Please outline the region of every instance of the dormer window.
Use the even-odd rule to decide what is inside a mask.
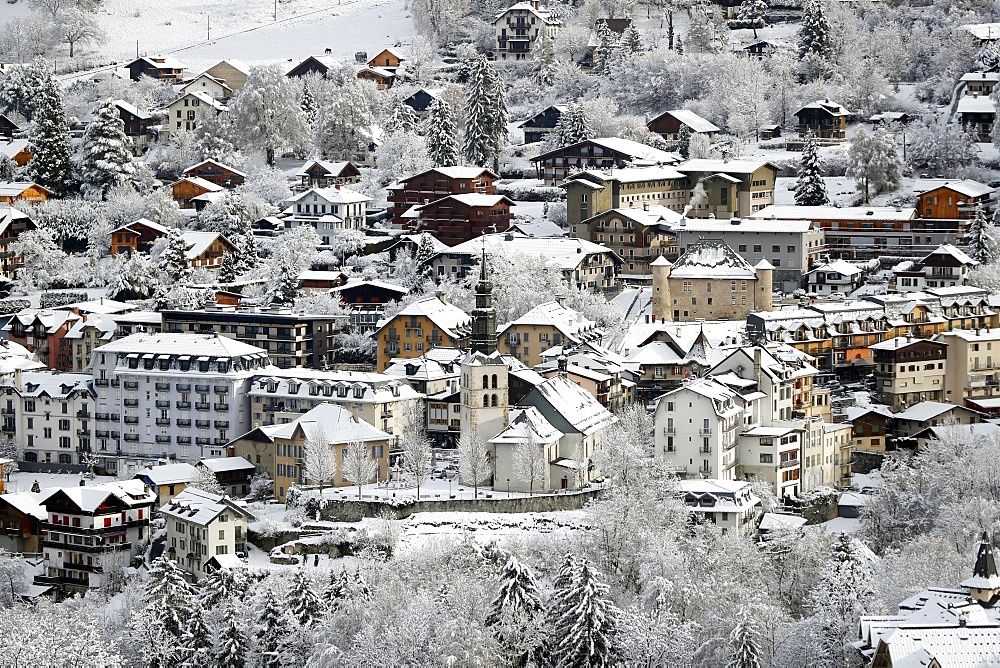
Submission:
[[[333,387],[329,385],[325,385],[323,389],[323,392],[325,396],[332,396],[333,392]]]
[[[288,381],[288,392],[294,394],[298,393],[300,387],[300,383],[293,381]]]
[[[267,390],[269,393],[273,393],[277,391],[278,384],[274,382],[268,382],[267,385]],[[289,387],[289,391],[291,391],[291,387]]]
[[[364,394],[364,387],[360,385],[356,385],[354,388],[354,398],[359,399],[363,398]]]
[[[313,396],[315,396],[319,394],[319,386],[316,384],[310,384],[309,390],[309,394]]]
[[[347,386],[343,384],[337,386],[338,397],[343,398],[347,397]]]

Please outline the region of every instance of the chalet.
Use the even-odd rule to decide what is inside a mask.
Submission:
[[[913,118],[910,113],[902,112],[885,111],[871,115],[868,120],[874,126],[885,126],[894,123],[901,125],[906,125],[910,123]]]
[[[833,294],[848,295],[862,286],[864,274],[859,267],[844,260],[835,260],[816,267],[805,274],[806,288],[809,293],[814,293],[820,296],[828,296]]]
[[[397,262],[401,254],[409,255],[415,257],[421,253],[421,248],[428,249],[436,253],[449,250],[449,246],[438,240],[429,233],[420,233],[416,234],[402,234],[396,237],[394,242],[393,242],[382,250],[388,253],[390,263]]]
[[[905,261],[893,268],[893,278],[890,287],[899,292],[915,292],[930,288],[961,286],[966,284],[971,270],[978,266],[979,262],[955,246],[945,243],[918,261]]]
[[[969,220],[975,218],[977,208],[982,207],[988,218],[992,220],[995,209],[994,188],[971,179],[955,180],[943,180],[936,179],[917,181],[916,186],[918,204],[916,209],[924,219],[962,219]]]
[[[547,139],[550,134],[554,131],[562,115],[566,109],[566,105],[552,105],[517,125],[524,133],[524,143],[527,144],[541,142]]]
[[[330,55],[319,55],[315,56],[310,56],[296,65],[286,73],[286,76],[294,78],[304,76],[315,73],[324,76],[339,65],[337,61]]]
[[[395,79],[395,73],[386,69],[378,67],[364,67],[359,70],[356,75],[359,80],[369,81],[375,84],[379,90],[385,90],[393,86]]]
[[[177,181],[170,184],[173,199],[178,202],[179,208],[202,210],[206,204],[202,201],[196,201],[196,198],[209,193],[220,193],[224,191],[223,187],[200,177],[183,176]]]
[[[205,73],[201,73],[181,87],[180,92],[184,94],[196,92],[200,92],[205,93],[220,101],[224,101],[233,97],[235,93],[233,89],[223,81]]]
[[[711,139],[720,131],[718,127],[695,113],[687,110],[680,109],[665,111],[647,123],[647,127],[650,131],[658,134],[670,143],[679,140],[682,127],[686,127],[691,134],[703,134]]]
[[[349,309],[350,324],[355,332],[367,332],[373,330],[377,323],[381,319],[388,304],[397,302],[409,292],[407,288],[383,281],[358,277],[344,278],[343,282],[328,289],[329,296],[339,300]],[[307,272],[300,275],[300,283],[303,290],[308,290],[308,285],[315,285],[320,282],[311,278],[311,274],[332,272]]]
[[[860,407],[845,407],[844,412],[845,419],[852,424],[853,449],[857,451],[876,452],[881,453],[886,451],[886,440],[889,433],[893,414],[887,407],[875,405]]]
[[[140,57],[125,65],[129,72],[129,77],[137,82],[143,76],[175,84],[181,83],[186,66],[172,56],[161,55],[149,57]]]
[[[183,492],[189,483],[197,477],[198,470],[191,464],[184,462],[179,463],[152,465],[137,471],[133,477],[140,480],[150,488],[156,496],[156,504],[161,505],[174,496]]]
[[[778,124],[769,124],[760,127],[758,131],[760,140],[765,141],[775,139],[781,137],[781,133],[782,127]]]
[[[28,139],[10,139],[6,141],[0,141],[0,154],[9,158],[20,167],[24,166],[30,161],[33,156],[28,149]]]
[[[488,232],[498,232],[504,230],[510,225],[512,207],[517,205],[504,195],[470,193],[458,195],[449,195],[429,203],[412,207],[418,217],[410,221],[411,228],[429,232],[439,240],[448,245],[453,246],[480,236]]]
[[[546,186],[556,186],[572,173],[586,169],[604,169],[621,168],[627,166],[673,165],[682,161],[677,154],[664,151],[630,140],[615,137],[590,139],[543,153],[531,159],[536,169],[537,178],[543,179]]]
[[[154,241],[168,233],[168,228],[145,218],[141,218],[133,222],[123,225],[111,231],[111,254],[115,256],[123,253],[130,254],[137,252],[149,252]]]
[[[148,145],[150,134],[149,128],[152,117],[149,113],[141,110],[124,100],[117,99],[113,102],[124,125],[125,134],[132,140],[134,153],[140,156]]]
[[[414,206],[426,204],[450,195],[472,194],[491,195],[495,193],[495,182],[500,176],[489,169],[478,167],[451,166],[434,168],[399,181],[388,187],[388,211],[393,217],[393,227],[405,227],[409,220],[403,216]]]
[[[311,225],[316,229],[324,244],[329,244],[333,235],[340,231],[349,229],[360,230],[366,226],[367,203],[372,200],[367,196],[339,185],[327,188],[311,188],[290,198],[285,202],[292,205],[293,213],[283,219],[287,230],[303,224]]]
[[[17,271],[23,266],[23,261],[20,257],[13,254],[9,249],[10,244],[17,239],[22,232],[36,228],[28,215],[10,206],[0,205],[0,275],[11,280],[16,279]]]
[[[951,424],[958,425],[976,424],[982,422],[983,415],[976,411],[959,405],[934,401],[923,401],[911,405],[905,410],[894,415],[897,436],[904,437],[914,436],[919,432],[931,427]]]
[[[846,125],[850,112],[839,104],[826,99],[808,104],[798,110],[794,114],[798,120],[798,132],[800,137],[804,137],[811,133],[814,137],[833,143],[839,143],[846,140]]]
[[[957,117],[958,121],[966,132],[971,132],[976,135],[979,142],[987,143],[991,141],[991,133],[996,116],[996,110],[995,105],[991,97],[974,94],[968,96],[964,96],[959,99],[957,107]]]
[[[964,74],[959,81],[964,84],[963,95],[977,97],[987,97],[990,95],[1000,79],[1000,72],[973,72]]]
[[[360,176],[360,172],[356,166],[349,161],[332,162],[330,161],[314,160],[306,163],[302,170],[295,174],[301,179],[300,187],[304,189],[311,188],[327,188],[332,186],[358,183]]]
[[[50,190],[38,184],[31,182],[0,182],[0,204],[12,205],[18,202],[37,203],[44,202],[49,196],[53,194]]]
[[[779,50],[789,47],[787,43],[764,40],[758,40],[750,44],[736,48],[737,53],[743,55],[763,59],[761,58],[769,57]]]
[[[209,159],[186,168],[182,173],[183,177],[199,178],[225,188],[230,189],[244,184],[246,175],[242,172],[221,162]]]
[[[245,85],[251,69],[245,64],[237,60],[230,59],[221,61],[203,72],[228,86],[235,93],[242,91]]]
[[[440,99],[441,93],[445,90],[440,88],[421,88],[402,100],[402,103],[412,108],[417,114],[419,118],[424,119],[429,113],[431,104],[436,100]]]
[[[542,39],[555,39],[561,22],[555,12],[542,8],[540,0],[531,0],[524,2],[520,2],[498,14],[494,22],[496,45],[495,58],[501,60],[526,60]]]
[[[0,495],[0,522],[4,530],[0,534],[0,546],[9,552],[20,553],[41,553],[41,525],[49,517],[39,502],[47,495],[43,492],[20,492]]]
[[[406,59],[400,50],[393,48],[386,48],[372,58],[367,61],[367,65],[372,68],[380,68],[394,74],[396,70],[400,65]]]
[[[228,456],[230,457],[202,459],[196,464],[196,468],[202,468],[211,471],[226,494],[236,498],[241,498],[249,494],[249,487],[250,479],[255,470],[255,466],[244,458],[237,456]]]
[[[222,104],[208,93],[200,91],[185,93],[167,107],[167,113],[161,131],[161,137],[167,137],[172,134],[182,131],[193,131],[206,119],[227,111],[227,107]]]
[[[965,24],[960,27],[980,41],[981,45],[1000,39],[1000,23]]]
[[[0,138],[13,139],[13,136],[21,131],[21,127],[18,123],[11,119],[10,115],[0,114]]]
[[[216,232],[201,232],[185,231],[183,237],[188,247],[186,257],[194,268],[203,267],[217,272],[225,254],[235,254],[237,250],[234,244],[221,234]]]

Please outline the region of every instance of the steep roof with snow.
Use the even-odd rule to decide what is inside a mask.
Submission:
[[[838,273],[844,276],[853,276],[861,274],[862,270],[855,265],[842,259],[838,259],[816,267],[805,274],[808,275],[820,272],[833,272]]]
[[[181,234],[188,247],[185,253],[188,260],[192,260],[202,255],[217,239],[221,239],[231,246],[232,244],[221,234],[217,232],[204,232],[186,231]]]
[[[899,413],[895,414],[895,418],[899,420],[904,420],[922,422],[933,419],[953,410],[960,407],[955,404],[930,401],[925,401],[913,405]]]
[[[960,249],[951,244],[943,244],[932,251],[926,256],[919,261],[922,263],[926,263],[936,255],[943,255],[952,257],[960,263],[967,266],[976,266],[980,263]]]
[[[406,306],[391,318],[383,318],[377,323],[376,333],[397,319],[415,316],[424,316],[438,328],[453,338],[461,338],[471,327],[472,318],[459,308],[447,302],[436,296],[430,296],[413,302]]]
[[[688,127],[695,133],[713,133],[722,131],[718,127],[694,112],[683,109],[667,110],[651,122],[651,123],[666,115],[671,116],[684,125]]]
[[[201,459],[198,463],[214,473],[247,470],[252,470],[256,467],[252,463],[241,457],[225,457],[221,458],[215,458]]]
[[[967,95],[961,97],[958,102],[957,111],[959,114],[970,113],[985,113],[987,114],[996,112],[996,108],[995,103],[990,96],[983,96],[979,97]]]
[[[134,477],[156,486],[187,483],[194,479],[197,474],[197,469],[190,463],[180,463],[151,466],[138,470]]]
[[[365,202],[371,201],[371,198],[363,194],[345,187],[338,187],[337,186],[324,188],[311,188],[303,192],[293,196],[286,200],[287,203],[294,203],[304,199],[308,196],[314,194],[329,203],[340,204],[347,204]]]
[[[805,105],[792,115],[798,116],[804,110],[821,110],[834,117],[845,117],[850,115],[849,111],[841,105],[827,99],[810,103]]]
[[[236,503],[227,496],[216,494],[199,489],[189,487],[173,497],[170,501],[159,509],[160,514],[172,519],[196,524],[202,526],[207,526],[218,518],[223,513],[230,514],[247,519],[252,519],[253,515],[242,506]]]
[[[547,326],[558,330],[570,342],[576,342],[588,334],[597,335],[597,323],[586,318],[579,312],[563,305],[558,301],[551,301],[539,305],[515,320],[498,327],[498,335],[502,336],[504,332],[513,327],[524,326]]]
[[[756,279],[756,271],[750,264],[730,247],[720,240],[703,239],[692,243],[673,265],[670,278],[717,279]]]
[[[522,1],[498,13],[495,20],[499,20],[511,11],[525,11],[537,17],[543,22],[548,25],[560,25],[561,23],[556,13],[548,9],[539,7],[537,8],[531,3]]]
[[[305,163],[300,171],[296,173],[296,177],[310,176],[308,170],[315,165],[318,166],[328,174],[334,176],[339,176],[346,169],[348,165],[352,165],[351,161],[334,161],[312,160]]]
[[[491,195],[479,193],[467,193],[463,194],[453,194],[442,197],[428,203],[428,204],[415,207],[418,210],[435,205],[446,200],[450,200],[471,207],[493,207],[502,202],[506,202],[512,207],[517,206],[514,201],[503,195]]]
[[[567,231],[553,221],[545,219],[546,220],[519,220],[513,221],[507,231],[517,232],[529,237],[547,238],[558,237],[563,237],[567,235]]]
[[[496,436],[487,442],[496,445],[520,445],[532,441],[540,445],[550,444],[562,438],[564,434],[553,426],[533,405],[525,408],[512,408],[509,413],[509,421],[507,426]]]
[[[914,183],[914,192],[919,196],[935,190],[943,188],[950,190],[967,197],[979,197],[993,193],[995,188],[971,179],[952,180],[942,179],[920,179]]]
[[[552,425],[564,433],[576,432],[589,435],[608,427],[618,419],[596,400],[593,395],[565,377],[557,375],[535,386],[525,397],[522,403],[536,407]]]

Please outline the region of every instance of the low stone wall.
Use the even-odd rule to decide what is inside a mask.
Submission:
[[[340,499],[326,501],[320,512],[322,520],[340,522],[357,522],[366,517],[377,517],[388,513],[392,519],[404,519],[416,513],[439,512],[473,512],[520,513],[574,510],[584,507],[588,502],[601,494],[604,489],[592,489],[583,491],[561,494],[514,498],[496,498],[427,500],[400,503],[391,499],[375,501]]]

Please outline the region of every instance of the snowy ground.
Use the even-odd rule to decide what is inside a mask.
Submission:
[[[449,496],[458,499],[471,500],[476,498],[476,490],[471,486],[458,484],[457,479],[449,480],[427,480],[420,488],[420,500],[448,500]],[[418,492],[414,486],[407,485],[397,487],[394,482],[388,487],[384,483],[376,485],[373,484],[362,486],[361,495],[363,500],[378,500],[390,498],[401,500],[409,499],[416,500]],[[478,498],[526,498],[530,496],[543,496],[538,491],[533,494],[507,491],[505,484],[495,488],[484,486],[478,487]],[[323,499],[358,500],[358,487],[327,488],[323,490]],[[319,490],[310,490],[313,494]]]

